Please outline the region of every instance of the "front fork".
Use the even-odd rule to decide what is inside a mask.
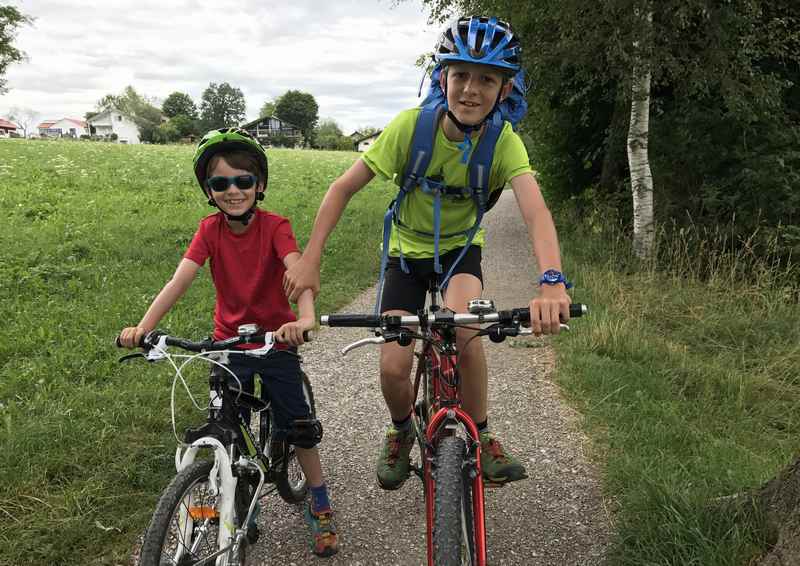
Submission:
[[[219,515],[218,548],[225,549],[216,559],[216,566],[238,566],[239,545],[243,542],[248,522],[253,513],[265,479],[264,471],[256,463],[240,457],[239,464],[259,470],[259,482],[249,507],[247,516],[240,522],[240,528],[235,528],[234,519],[235,495],[238,478],[233,474],[232,460],[233,454],[229,454],[224,445],[216,438],[208,436],[198,439],[186,448],[179,446],[176,451],[175,460],[178,473],[193,463],[200,448],[211,449],[214,453],[214,464],[209,475],[209,487],[212,495],[223,494],[217,508]],[[180,525],[187,525],[182,534],[184,539],[183,544],[179,546],[175,560],[179,563],[183,549],[191,548],[193,528],[193,520],[187,512],[189,505],[180,508]]]
[[[472,446],[467,446],[466,463],[469,467],[472,478],[472,497],[474,528],[476,566],[486,566],[486,543],[484,504],[484,488],[480,463],[480,446],[478,430],[472,418],[460,407],[440,408],[433,416],[428,424],[423,453],[423,479],[425,486],[427,534],[427,548],[428,566],[435,566],[433,562],[433,536],[435,489],[432,466],[435,458],[436,440],[446,432],[442,430],[461,423],[467,431]]]

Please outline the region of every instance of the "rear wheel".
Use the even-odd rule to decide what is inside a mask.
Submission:
[[[266,428],[266,434],[262,435],[262,448],[269,456],[273,478],[278,492],[282,499],[288,503],[293,504],[301,503],[305,500],[308,488],[307,481],[297,458],[294,446],[287,443],[285,438],[275,439],[274,432],[276,428],[271,410],[269,424]],[[304,394],[310,407],[310,419],[316,419],[315,401],[311,384],[306,374],[302,371],[300,372]]]
[[[473,519],[471,486],[464,470],[466,447],[463,439],[455,436],[441,438],[436,454],[434,472],[434,512],[433,541],[434,563],[438,566],[458,566],[474,564],[474,523]]]
[[[209,482],[209,475],[213,466],[214,461],[197,461],[177,474],[162,494],[145,536],[140,559],[140,566],[190,566],[208,558],[218,551],[219,515],[218,507],[222,496],[213,494]],[[241,545],[239,556],[240,563],[244,563],[245,545]],[[244,518],[238,514],[239,520]]]

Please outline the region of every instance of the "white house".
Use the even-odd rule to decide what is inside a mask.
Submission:
[[[362,152],[364,151],[377,140],[378,136],[381,134],[382,130],[379,130],[369,135],[355,140],[354,143],[356,151]]]
[[[41,123],[37,126],[39,134],[44,137],[71,137],[76,138],[88,133],[87,123],[81,120],[69,118],[64,118],[57,120],[48,120]]]
[[[137,144],[141,143],[138,128],[131,118],[115,109],[111,108],[103,111],[93,116],[87,120],[91,134],[106,137],[116,134],[116,138],[119,143]]]

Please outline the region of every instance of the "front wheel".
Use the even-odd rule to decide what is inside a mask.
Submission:
[[[218,551],[219,515],[220,494],[214,495],[209,484],[209,476],[214,462],[205,460],[195,462],[177,474],[161,495],[151,522],[146,532],[139,562],[140,566],[161,566],[165,565],[190,566],[208,559]],[[240,545],[239,564],[244,564],[245,545]]]
[[[434,563],[438,566],[459,566],[475,564],[474,524],[471,487],[464,466],[466,454],[466,447],[463,439],[455,436],[449,436],[441,439],[436,453],[434,467],[434,512],[433,541]]]

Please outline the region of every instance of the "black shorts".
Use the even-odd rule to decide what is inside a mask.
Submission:
[[[414,314],[425,307],[430,277],[435,275],[433,258],[417,259],[404,258],[411,273],[406,273],[402,270],[399,257],[389,256],[387,265],[381,301],[381,311],[385,312],[389,310],[403,310]],[[453,275],[463,273],[474,275],[483,283],[481,266],[482,250],[480,246],[472,245],[453,270]],[[440,256],[440,261],[442,265],[442,278],[447,273],[463,248],[457,248]]]
[[[307,419],[311,417],[311,408],[303,390],[299,357],[294,350],[275,350],[265,357],[258,357],[230,354],[227,366],[241,382],[243,391],[252,394],[254,390],[254,377],[257,373],[261,378],[261,399],[270,399],[275,421],[276,436],[280,438],[288,432],[294,419]],[[238,388],[238,385],[228,372],[214,364],[211,371],[219,375],[227,376],[228,381]],[[240,406],[240,412],[245,422],[250,423],[250,410]]]

